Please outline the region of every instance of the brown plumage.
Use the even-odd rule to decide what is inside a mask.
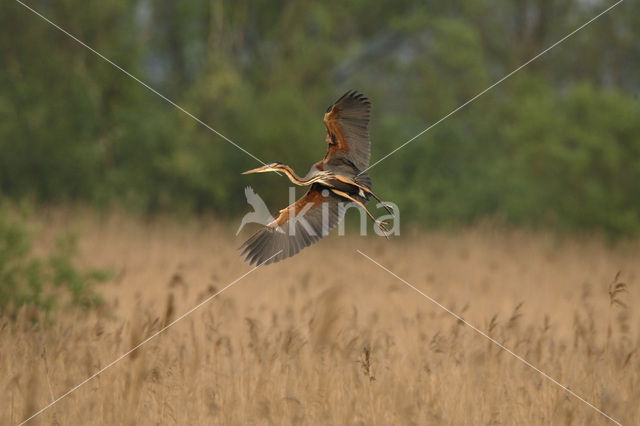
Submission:
[[[353,202],[362,207],[386,235],[385,223],[376,220],[364,205],[371,196],[380,201],[372,191],[371,179],[366,174],[359,174],[368,167],[370,160],[370,141],[368,127],[370,118],[371,102],[363,95],[353,90],[344,94],[341,98],[328,108],[323,120],[327,131],[327,151],[323,160],[313,165],[305,177],[301,178],[288,166],[281,163],[273,163],[245,172],[244,174],[274,171],[284,173],[295,185],[311,186],[304,196],[291,205],[281,211],[277,218],[249,238],[240,248],[246,260],[251,264],[273,263],[294,255],[304,248],[316,242],[328,234],[343,218],[346,205]]]

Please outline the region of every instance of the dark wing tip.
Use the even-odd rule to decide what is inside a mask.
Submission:
[[[347,99],[352,99],[362,104],[371,105],[370,100],[363,94],[355,89],[351,89],[341,96],[335,103],[328,107],[327,112],[330,112],[333,106],[338,104]]]
[[[362,93],[355,90],[352,90],[351,93],[351,97],[357,100],[362,103],[369,104],[371,103],[369,99],[363,94]]]
[[[242,251],[240,255],[245,257],[243,259],[251,265],[267,265],[281,260],[287,257],[284,252],[286,245],[283,238],[279,238],[278,231],[272,228],[264,227],[258,231],[239,247]]]

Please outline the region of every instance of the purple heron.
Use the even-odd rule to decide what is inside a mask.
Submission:
[[[288,166],[277,161],[243,173],[282,172],[297,186],[311,186],[303,197],[279,212],[279,216],[254,234],[240,247],[242,254],[250,264],[273,263],[295,255],[304,248],[316,242],[326,235],[343,219],[345,204],[354,203],[363,209],[387,237],[386,222],[378,221],[364,206],[371,196],[382,202],[372,191],[370,176],[360,173],[368,167],[370,160],[370,142],[368,126],[370,119],[371,102],[363,95],[351,89],[326,110],[323,121],[327,131],[326,141],[328,145],[324,158],[313,165],[305,177],[301,178]],[[391,210],[383,203],[384,207],[392,214]]]

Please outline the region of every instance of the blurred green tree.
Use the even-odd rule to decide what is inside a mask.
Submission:
[[[287,162],[301,174],[325,152],[322,114],[328,105],[349,88],[357,88],[373,99],[372,140],[374,162],[605,8],[606,2],[575,2],[567,0],[488,1],[484,0],[348,2],[239,1],[199,0],[188,2],[135,0],[39,2],[30,5],[260,158]],[[639,161],[640,137],[638,90],[640,5],[626,1],[570,39],[371,170],[377,192],[401,206],[403,219],[431,226],[451,226],[470,223],[484,217],[498,217],[517,225],[551,226],[566,230],[601,229],[615,236],[640,233]],[[117,203],[138,211],[214,212],[227,218],[246,211],[242,188],[250,183],[278,208],[287,201],[286,182],[275,176],[248,179],[239,173],[256,165],[253,160],[16,3],[8,3],[0,17],[0,192],[15,199],[30,197],[45,203],[85,202],[101,206]]]

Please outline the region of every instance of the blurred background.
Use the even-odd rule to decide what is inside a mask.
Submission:
[[[300,175],[325,154],[323,112],[345,91],[354,87],[372,99],[372,163],[613,3],[595,0],[459,1],[350,1],[233,1],[112,0],[107,2],[66,1],[32,1],[28,4],[261,159],[289,163]],[[403,223],[431,227],[456,227],[489,217],[510,224],[569,230],[597,230],[616,237],[640,232],[640,73],[640,4],[627,1],[371,170],[377,194],[400,205]],[[239,173],[259,164],[17,3],[7,1],[0,16],[0,193],[5,200],[30,200],[43,205],[87,205],[102,208],[114,206],[136,212],[212,213],[229,220],[247,212],[243,186],[253,185],[275,211],[287,202],[286,182],[278,175],[249,179]]]
[[[356,252],[360,250],[623,424],[640,424],[640,190],[640,2],[626,1],[370,170],[375,192],[400,208],[401,236],[387,239],[350,232],[345,239],[334,234],[290,259],[252,272],[235,250],[256,226],[234,235],[248,207],[243,189],[250,184],[273,212],[287,205],[289,180],[274,174],[241,176],[260,164],[18,3],[3,1],[0,14],[0,354],[1,424],[18,424],[80,383],[88,383],[40,415],[46,424],[600,424],[607,419],[491,344]],[[372,164],[613,4],[596,0],[311,1],[133,0],[27,0],[27,4],[265,162],[281,161],[303,175],[326,151],[323,113],[348,89],[357,89],[372,99]],[[206,305],[113,365],[133,348],[208,299]],[[85,380],[111,364],[96,380]]]

